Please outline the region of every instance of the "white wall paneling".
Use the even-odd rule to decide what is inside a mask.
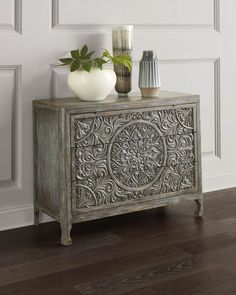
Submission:
[[[221,21],[220,20],[220,0],[214,0],[214,29],[218,32],[220,32]]]
[[[219,0],[168,0],[146,0],[145,2],[134,0],[125,1],[119,0],[114,1],[106,0],[86,0],[88,1],[69,0],[65,1],[61,0],[52,0],[52,27],[55,29],[88,29],[109,28],[113,25],[118,24],[133,24],[137,28],[174,29],[195,30],[220,30],[220,25]]]
[[[17,149],[18,145],[17,139],[18,113],[18,106],[20,94],[20,86],[21,70],[20,66],[0,66],[0,139],[1,137],[0,146],[0,190],[9,186],[16,185],[17,177],[17,166],[18,153]]]
[[[74,97],[74,95],[72,91],[68,88],[67,83],[67,77],[69,73],[69,72],[68,68],[64,67],[57,67],[52,69],[52,97],[55,98],[70,97]]]
[[[1,0],[0,3],[0,33],[3,32],[16,32],[21,33],[22,13],[22,0]]]

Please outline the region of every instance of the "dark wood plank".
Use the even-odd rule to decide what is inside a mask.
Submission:
[[[79,231],[79,229],[76,225],[71,233],[75,236],[74,241],[74,245],[68,248],[62,247],[59,242],[60,230],[58,222],[52,222],[48,224],[41,224],[36,228],[31,226],[27,228],[23,228],[9,231],[0,232],[1,239],[0,248],[1,257],[0,262],[0,268],[39,260],[46,258],[56,257],[65,254],[77,252],[77,251],[82,252],[86,250],[102,247],[109,245],[119,244],[123,240],[113,233],[108,231],[90,232],[89,231],[85,234]]]
[[[226,233],[221,233],[223,234],[219,234],[206,237],[202,238],[195,239],[188,241],[180,243],[176,243],[176,246],[193,255],[195,255],[203,252],[206,253],[215,249],[221,248],[232,245],[236,245],[236,238],[231,235]]]
[[[236,208],[236,204],[235,200],[236,196],[236,191],[235,187],[230,189],[223,190],[212,192],[205,194],[207,198],[206,199],[206,203],[205,214],[208,218],[216,220],[219,220],[228,218],[235,217]]]
[[[74,286],[79,290],[81,294],[86,295],[91,294],[95,295],[102,294],[114,294],[112,295],[123,294],[129,290],[133,290],[147,286],[152,285],[159,281],[164,281],[192,274],[193,273],[198,272],[198,269],[207,268],[210,272],[213,267],[205,266],[203,262],[198,261],[194,256],[189,258],[176,260],[174,261],[141,269],[136,271],[130,272],[125,272],[113,275],[87,283],[76,285],[78,286]]]
[[[13,292],[10,288],[9,291],[6,290],[2,292],[1,291],[1,295],[25,295],[81,295],[81,293],[72,286],[68,285],[62,286],[57,282],[55,282],[55,284],[51,287],[42,291],[41,289],[30,289],[26,288],[22,289],[15,289]],[[57,287],[55,286],[58,285]]]
[[[105,261],[98,263],[92,263],[90,258],[90,265],[86,265],[86,257],[83,260],[82,255],[76,256],[78,255],[71,256],[69,261],[68,257],[58,257],[56,262],[55,259],[49,262],[44,260],[43,263],[34,265],[19,265],[14,268],[4,269],[0,273],[0,281],[2,285],[0,288],[0,294],[10,290],[14,293],[18,289],[26,290],[31,289],[39,289],[50,288],[58,278],[61,286],[66,285],[69,283],[72,285],[89,281],[94,280],[98,277],[108,276],[112,273],[117,273],[126,271],[135,270],[152,265],[158,265],[167,261],[172,261],[176,259],[176,257],[183,258],[187,258],[192,256],[173,246],[168,248],[159,248],[143,251],[139,251],[138,253],[127,256],[126,257],[123,251],[123,257],[115,258],[114,259],[115,253],[113,255],[113,260],[109,255]],[[68,269],[60,272],[61,268]],[[81,263],[84,267],[78,267]],[[46,274],[42,277],[42,272]],[[19,283],[12,284],[18,281]],[[129,253],[132,252],[130,248]],[[11,286],[8,285],[12,282]]]
[[[123,294],[128,295],[142,295],[146,294],[150,295],[154,295],[158,294],[165,295],[202,295],[218,294],[221,295],[225,294],[229,295],[235,295],[236,284],[232,281],[236,279],[236,275],[232,275],[226,271],[222,268],[215,268],[214,271],[207,271],[199,272],[175,279],[166,281],[144,288],[137,289],[123,293]]]
[[[144,295],[158,294],[169,295],[188,294],[195,295],[236,294],[236,206],[236,188],[205,194],[205,219],[193,219],[193,212],[194,206],[193,202],[185,202],[164,208],[157,209],[120,216],[74,225],[72,230],[73,244],[70,248],[62,248],[59,244],[60,229],[58,224],[54,222],[42,224],[37,228],[32,226],[24,228],[0,232],[0,295],[17,295],[61,294],[72,295],[95,294],[130,294]]]
[[[220,267],[221,271],[226,274],[229,279],[233,277],[236,279],[236,271],[231,271],[236,269],[236,257],[235,253],[236,240],[229,235],[224,234],[214,238],[220,242],[215,245],[211,243],[212,240],[207,241],[207,245],[206,252],[202,251],[196,251],[195,256],[181,260],[177,260],[172,263],[167,263],[157,266],[150,267],[138,270],[135,272],[120,273],[117,275],[111,275],[95,281],[75,286],[83,294],[111,294],[122,294],[130,290],[134,290],[148,286],[155,285],[158,281],[166,284],[170,281],[183,277],[184,277],[187,282],[189,276],[191,276],[196,273],[203,272],[217,273],[218,268]]]

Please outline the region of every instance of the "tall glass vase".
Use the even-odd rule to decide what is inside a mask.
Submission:
[[[129,55],[132,60],[133,38],[133,26],[129,25],[126,25],[122,26],[112,27],[112,38],[113,52],[113,56],[116,56],[120,54],[124,54]],[[131,71],[128,70],[125,66],[121,65],[114,65],[114,70],[116,74],[117,78],[117,83],[116,81],[115,89],[118,93],[118,96],[128,96],[128,93],[131,91],[132,87],[131,83],[132,75]]]

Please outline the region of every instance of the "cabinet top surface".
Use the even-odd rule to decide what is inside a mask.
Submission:
[[[116,95],[111,96],[101,101],[83,101],[76,97],[72,98],[46,99],[33,100],[34,105],[38,105],[51,107],[58,108],[72,109],[72,110],[77,108],[82,111],[101,111],[104,109],[117,109],[134,108],[151,107],[167,105],[190,103],[195,102],[199,100],[199,95],[193,94],[180,93],[167,91],[161,91],[159,97],[155,98],[143,98],[138,94],[130,94],[130,96],[121,98]]]

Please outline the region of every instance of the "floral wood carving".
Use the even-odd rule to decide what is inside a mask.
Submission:
[[[188,189],[194,189],[196,184],[195,173],[195,161],[193,108],[180,108],[182,109],[159,110],[101,116],[92,118],[75,118],[72,122],[74,148],[72,153],[73,191],[73,209],[75,210],[135,199],[141,199]]]
[[[132,121],[121,127],[117,131],[114,135],[108,147],[108,156],[107,160],[109,171],[112,177],[117,184],[124,189],[133,191],[145,189],[147,187],[157,179],[162,171],[166,160],[166,147],[164,139],[154,124],[141,120],[135,120],[137,121]]]

